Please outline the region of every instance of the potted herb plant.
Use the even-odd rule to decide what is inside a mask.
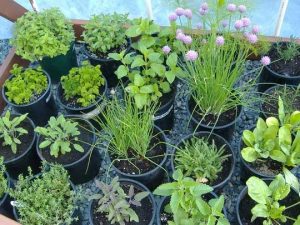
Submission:
[[[28,113],[28,116],[38,125],[45,125],[47,122],[50,116],[56,115],[56,111],[51,90],[51,80],[48,74],[39,67],[35,68],[29,68],[25,69],[15,64],[10,72],[12,75],[6,80],[2,89],[2,94],[3,98],[7,104],[11,106],[15,111],[21,114]]]
[[[82,118],[74,116],[65,116],[61,115],[56,118],[51,117],[46,127],[36,127],[35,131],[39,134],[36,145],[37,153],[41,160],[45,160],[50,164],[57,163],[62,164],[69,173],[72,181],[76,184],[87,182],[97,175],[101,164],[101,159],[100,154],[95,145],[96,141],[92,124],[88,121]]]
[[[121,100],[114,97],[106,106],[106,108],[101,117],[97,118],[96,121],[102,129],[101,132],[97,130],[97,135],[101,141],[108,142],[107,151],[110,158],[111,166],[119,177],[131,179],[141,182],[151,190],[159,185],[163,180],[167,171],[163,167],[167,159],[166,139],[164,134],[160,128],[156,127],[153,123],[153,116],[157,108],[155,105],[145,106],[141,109],[138,108],[131,97],[125,94],[125,98]]]
[[[99,66],[94,66],[90,65],[86,60],[81,67],[76,67],[71,69],[68,75],[61,77],[61,82],[58,87],[57,94],[57,99],[60,105],[65,109],[68,114],[75,114],[86,113],[90,112],[96,108],[103,100],[107,93],[107,80],[103,77]]]
[[[217,197],[213,192],[213,188],[205,184],[199,182],[189,177],[184,176],[181,170],[179,169],[173,173],[174,182],[162,184],[154,191],[154,195],[164,196],[157,210],[157,225],[174,224],[174,225],[189,224],[193,225],[200,224],[213,224],[211,225],[220,224],[229,225],[224,209],[224,196]]]
[[[291,187],[286,181],[283,175],[279,174],[273,179],[262,180],[256,177],[250,177],[247,182],[247,185],[240,194],[238,199],[236,211],[239,225],[249,224],[258,225],[264,224],[268,225],[277,224],[285,224],[296,225],[300,223],[300,214],[299,209],[300,201],[299,192]]]
[[[298,109],[300,109],[300,86],[288,85],[276,85],[271,87],[264,92],[261,97],[260,108],[261,116],[264,120],[265,119],[272,116],[274,117],[278,117],[278,100],[279,96],[281,97],[283,102],[286,113],[290,114],[297,110]]]
[[[230,180],[234,170],[235,164],[235,156],[229,143],[222,137],[213,133],[205,132],[198,132],[193,134],[190,134],[182,138],[180,142],[175,147],[174,152],[171,157],[171,165],[173,173],[176,169],[180,169],[186,177],[190,177],[200,182],[208,184],[216,191],[222,189]]]
[[[116,176],[109,185],[103,182],[96,180],[95,181],[97,188],[102,192],[99,194],[95,194],[90,197],[89,211],[90,213],[89,220],[90,224],[94,225],[127,224],[142,224],[149,225],[153,224],[155,216],[156,208],[153,195],[144,185],[136,181],[128,179],[120,179]]]
[[[272,59],[273,63],[264,67],[264,68],[260,75],[259,83],[259,91],[263,92],[267,89],[276,84],[280,84],[297,85],[300,83],[300,72],[299,68],[300,58],[300,44],[296,43],[295,38],[291,37],[289,42],[282,42],[274,43],[271,48],[268,54]]]
[[[20,173],[26,173],[28,166],[31,166],[34,172],[38,172],[39,170],[40,161],[36,153],[34,146],[36,139],[36,135],[34,132],[35,126],[31,119],[27,118],[27,114],[20,115],[18,114],[13,114],[9,111],[6,111],[5,114],[0,117],[0,137],[1,149],[0,154],[4,159],[4,164],[8,173],[12,178],[16,179]]]
[[[253,129],[243,131],[242,139],[240,144],[241,148],[240,152],[242,161],[242,166],[244,167],[242,176],[244,180],[253,175],[258,177],[267,178],[274,178],[274,176],[282,172],[284,168],[291,169],[300,165],[299,152],[300,134],[299,130],[300,122],[300,111],[295,111],[289,115],[285,113],[283,102],[279,96],[279,110],[278,112],[279,120],[274,117],[269,117],[264,121],[263,119],[259,118],[256,125]]]
[[[82,35],[85,43],[83,47],[85,53],[88,57],[93,66],[100,65],[104,76],[108,82],[108,87],[115,87],[120,82],[114,73],[117,69],[120,64],[120,62],[108,57],[109,53],[119,53],[123,51],[128,53],[130,49],[131,43],[130,39],[127,38],[125,34],[126,29],[125,25],[129,23],[128,16],[127,14],[121,14],[115,13],[113,14],[103,14],[95,15],[91,18],[87,24],[83,25],[84,29],[85,29]]]
[[[7,172],[6,171],[5,165],[3,163],[4,160],[3,157],[0,157],[0,213],[6,216],[11,217],[12,217],[12,208],[10,204],[10,198],[8,193],[8,189],[11,188],[11,181],[9,176]]]
[[[174,83],[175,79],[179,76],[182,71],[180,67],[177,65],[178,61],[177,53],[168,51],[162,52],[158,36],[155,36],[160,30],[159,26],[155,24],[151,21],[146,19],[141,19],[139,24],[131,27],[126,32],[129,37],[139,37],[138,42],[133,44],[133,46],[137,53],[127,53],[123,50],[120,54],[113,53],[108,56],[122,63],[115,72],[118,78],[128,77],[129,81],[125,87],[125,91],[127,92],[133,97],[138,108],[142,108],[152,102],[158,102],[159,108],[154,117],[155,124],[164,130],[171,130],[173,126],[174,114],[174,102],[176,91]]]
[[[55,165],[49,168],[44,165],[41,174],[33,176],[29,168],[29,175],[27,176],[20,175],[14,189],[10,190],[10,194],[14,201],[12,201],[15,219],[24,225],[38,225],[61,224],[69,225],[74,224],[73,222],[77,220],[78,212],[76,204],[78,197],[76,198],[75,187],[69,180],[68,172],[60,165]]]
[[[74,43],[75,37],[72,25],[58,8],[50,8],[37,13],[35,12],[28,12],[26,13],[16,21],[14,29],[14,36],[11,41],[11,43],[16,49],[16,54],[20,55],[23,58],[32,62],[38,60],[43,69],[50,75],[53,84],[57,83],[62,75],[68,73],[71,68],[77,66],[77,61]]]

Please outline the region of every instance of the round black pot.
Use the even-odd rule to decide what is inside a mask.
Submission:
[[[165,147],[165,154],[163,159],[160,163],[159,166],[157,166],[153,169],[145,173],[139,174],[131,174],[125,173],[120,170],[112,164],[113,169],[117,174],[120,178],[131,179],[140,182],[145,185],[145,186],[151,190],[153,190],[163,182],[165,178],[166,172],[163,168],[164,168],[166,162],[168,157],[167,152],[167,148],[165,144],[166,143],[166,139],[165,135],[162,130],[158,127],[154,125],[154,134],[160,134],[160,138],[162,143]]]
[[[231,121],[224,125],[217,125],[211,124],[213,125],[208,125],[204,124],[200,121],[194,116],[194,109],[196,105],[196,104],[192,98],[193,97],[189,97],[187,100],[186,104],[188,113],[190,120],[190,122],[194,130],[199,131],[205,131],[212,132],[219,135],[224,138],[228,141],[231,141],[233,137],[233,134],[235,130],[236,124],[238,120],[241,116],[243,110],[243,106],[239,106],[238,105],[235,120]]]
[[[12,206],[13,216],[14,219],[19,222],[19,214],[15,206]],[[79,209],[75,209],[73,213],[72,214],[73,219],[75,217],[81,218],[79,217],[81,216],[80,211]],[[75,191],[76,189],[75,185],[70,181],[70,185],[72,190]],[[79,224],[80,218],[79,220],[79,221],[74,221],[73,220],[72,225],[79,225],[80,223]],[[42,173],[38,174],[37,173],[36,177],[40,176],[41,174]],[[64,223],[63,225],[65,225]]]
[[[283,74],[277,73],[276,71],[272,70],[270,66],[268,65],[269,66],[264,66],[259,78],[258,90],[259,92],[263,92],[269,88],[277,84],[281,84],[298,85],[300,82],[300,75],[298,76],[287,76]],[[275,48],[275,44],[273,44],[272,48]],[[286,44],[283,42],[281,42],[281,44]],[[275,60],[277,59],[272,59]]]
[[[79,66],[78,65],[74,42],[72,42],[70,46],[70,48],[66,54],[67,55],[59,55],[55,57],[52,58],[48,57],[44,57],[41,61],[40,59],[39,63],[43,69],[44,70],[50,75],[52,82],[52,84],[57,84],[60,80],[61,76],[66,75],[68,74],[71,68],[75,67]]]
[[[69,106],[63,102],[63,91],[61,83],[59,83],[56,93],[56,98],[58,102],[59,105],[65,110],[67,114],[72,115],[78,115],[87,114],[91,112],[96,109],[107,96],[108,94],[108,88],[106,80],[104,76],[105,82],[104,86],[101,86],[100,89],[100,94],[101,96],[92,104],[86,107],[83,107]]]
[[[12,218],[13,218],[13,212],[12,207],[10,203],[11,199],[8,193],[6,192],[0,200],[0,214],[1,214],[7,217]],[[7,172],[6,171],[5,176],[7,180],[7,187],[10,188],[12,187],[12,183],[9,176]]]
[[[172,85],[172,90],[170,93],[164,94],[167,96],[163,97],[167,99],[159,108],[154,116],[154,121],[155,125],[162,129],[166,133],[172,130],[174,123],[174,104],[176,93],[176,84]]]
[[[20,155],[15,158],[10,159],[8,160],[4,160],[4,164],[6,168],[6,170],[11,178],[16,179],[17,179],[20,174],[28,174],[28,167],[31,167],[33,173],[35,174],[39,172],[40,168],[41,162],[35,150],[36,134],[35,132],[34,132],[32,141],[26,151],[25,151]],[[35,125],[31,119],[27,117],[26,119],[28,123],[32,126],[33,130],[35,129]],[[19,116],[19,114],[12,114],[12,116],[14,115]]]
[[[170,196],[166,196],[168,197],[163,197],[159,202],[157,207],[156,216],[156,225],[162,225],[161,220],[160,221],[161,214],[164,210],[165,206],[170,202]],[[205,195],[208,195],[208,198],[217,198],[218,196],[213,192],[210,193]],[[226,218],[227,218],[227,213],[224,206],[223,211],[223,213]]]
[[[250,216],[249,221],[246,222],[248,223],[242,223],[247,221],[242,221],[242,216],[241,214],[248,210],[249,210],[249,215],[251,215],[251,209],[254,207],[255,203],[248,195],[248,187],[246,186],[241,192],[238,197],[236,205],[236,209],[237,220],[239,225],[253,224],[254,225],[263,224],[262,220],[261,218],[257,218],[253,223],[249,222],[251,221],[251,216]],[[292,188],[291,187],[291,192],[289,193],[288,198],[284,199],[285,200],[280,201],[280,203],[287,206],[291,205],[290,201],[295,201],[295,203],[299,200],[299,196],[296,191]],[[299,213],[299,208],[295,207],[287,211],[289,216],[295,217],[296,219]],[[270,184],[273,179],[264,179],[264,181],[268,184]],[[285,224],[289,225],[288,224],[292,225],[294,223],[285,223]],[[244,201],[247,199],[247,202]],[[250,205],[249,202],[248,202],[250,199]],[[254,204],[252,206],[251,202],[252,203]]]
[[[13,110],[21,114],[29,113],[28,114],[28,116],[33,120],[36,125],[43,126],[47,124],[48,120],[51,116],[55,116],[57,113],[57,111],[54,100],[51,87],[51,79],[47,72],[43,71],[46,76],[47,76],[48,82],[48,86],[45,92],[37,99],[30,103],[26,104],[18,105],[11,102],[7,99],[5,92],[5,88],[6,87],[2,88],[2,94],[3,98],[7,104],[13,108]],[[11,76],[7,79],[11,79],[14,77],[12,76]]]
[[[120,184],[121,183],[124,183],[131,184],[137,187],[141,190],[148,192],[149,194],[147,198],[149,199],[152,205],[152,217],[150,222],[149,225],[153,225],[155,218],[155,216],[157,211],[157,207],[155,202],[154,197],[150,190],[145,186],[141,183],[135,180],[130,179],[126,179],[122,178],[123,179],[119,179]],[[92,225],[94,225],[93,218],[93,214],[92,209],[93,201],[90,201],[89,206],[89,211],[88,209],[89,215],[89,223]],[[143,224],[146,225],[148,224]]]
[[[121,82],[119,81],[125,82],[127,81],[127,77],[122,78],[124,79],[119,80],[117,76],[114,72],[115,72],[122,63],[113,59],[109,59],[97,57],[96,55],[91,53],[88,49],[88,48],[87,44],[84,44],[82,49],[84,53],[88,58],[90,62],[93,66],[100,65],[102,73],[106,79],[108,83],[108,87],[110,88],[115,87]],[[125,54],[129,53],[129,52],[131,48],[131,40],[127,38],[127,48]]]
[[[226,160],[229,160],[231,165],[227,175],[228,176],[222,177],[222,180],[216,183],[212,184],[210,184],[213,188],[215,192],[220,191],[221,191],[224,186],[228,183],[232,176],[234,171],[235,163],[236,162],[235,155],[232,149],[230,144],[222,137],[216,134],[207,132],[198,132],[196,133],[187,135],[180,140],[176,145],[176,147],[181,146],[188,140],[194,137],[200,138],[205,137],[203,138],[208,138],[208,142],[210,143],[214,140],[217,147],[219,148],[225,145],[225,152],[224,154],[228,155],[228,154],[232,155]],[[172,174],[175,170],[175,155],[176,149],[175,147],[173,153],[171,156],[171,164]]]
[[[73,116],[65,116],[65,118],[71,118],[85,122],[88,125],[92,135],[93,135],[93,139],[92,143],[88,143],[91,145],[89,150],[78,160],[74,162],[67,164],[63,164],[63,167],[68,171],[70,176],[70,180],[75,184],[81,184],[87,182],[91,180],[98,174],[102,159],[100,153],[98,149],[95,145],[96,141],[96,137],[94,133],[94,127],[89,121],[79,117]],[[37,153],[40,159],[44,161],[46,161],[41,151],[44,151],[39,149],[40,140],[40,136],[38,136],[37,141],[36,147]],[[50,164],[52,163],[48,162],[46,163]]]

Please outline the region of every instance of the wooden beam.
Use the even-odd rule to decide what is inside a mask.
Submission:
[[[25,13],[28,11],[28,10],[16,2],[12,0],[0,0],[0,16],[5,18],[11,21],[12,22],[14,22]]]
[[[81,26],[87,23],[89,21],[87,20],[82,20],[74,19],[72,20],[71,20],[73,24],[73,26],[75,33],[76,40],[82,40],[82,37],[81,36],[84,30],[85,29]]]

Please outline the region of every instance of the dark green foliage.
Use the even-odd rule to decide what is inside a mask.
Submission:
[[[26,104],[32,101],[33,97],[41,94],[47,89],[48,85],[48,81],[46,76],[40,67],[35,69],[29,68],[23,70],[23,68],[15,64],[10,72],[14,76],[10,79],[6,80],[4,84],[5,90],[6,88],[5,94],[10,102],[17,104],[17,105]]]
[[[286,43],[286,46],[283,46],[282,43],[277,43],[276,46],[277,53],[279,54],[280,58],[284,60],[285,62],[293,59],[300,55],[300,46],[296,41],[296,39],[292,36],[291,36],[290,40],[291,41]]]
[[[105,80],[102,76],[102,73],[100,69],[100,65],[94,66],[90,65],[86,60],[81,67],[72,68],[67,76],[61,76],[61,82],[62,86],[66,100],[68,100],[72,98],[76,98],[78,103],[83,107],[88,106],[95,102],[96,98],[100,95],[99,88],[105,84]]]
[[[5,173],[6,169],[3,163],[4,161],[3,157],[0,157],[0,199],[2,198],[5,193],[6,191],[7,193],[8,185],[7,178],[5,177]]]
[[[51,8],[38,13],[29,11],[19,18],[15,24],[14,36],[10,43],[16,48],[16,53],[23,58],[31,61],[40,60],[44,57],[54,57],[62,54],[66,54],[70,47],[71,42],[75,40],[74,32],[71,23],[65,17],[61,11],[57,8]]]
[[[121,225],[125,225],[127,221],[128,222],[132,221],[139,222],[139,218],[135,211],[130,207],[134,206],[132,205],[140,207],[141,205],[141,201],[149,195],[149,192],[144,192],[134,193],[134,186],[130,185],[128,194],[126,194],[120,185],[119,180],[118,182],[118,177],[115,177],[110,184],[105,184],[104,182],[96,180],[96,185],[100,190],[103,194],[96,194],[90,197],[91,200],[98,200],[98,205],[97,212],[105,213],[108,220],[112,224],[117,223]]]

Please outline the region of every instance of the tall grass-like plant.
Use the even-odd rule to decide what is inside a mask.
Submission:
[[[153,116],[157,109],[156,105],[145,106],[141,110],[137,107],[132,98],[126,95],[123,101],[116,98],[113,99],[109,102],[103,115],[103,119],[97,118],[97,122],[103,130],[104,134],[100,132],[97,135],[109,142],[108,152],[120,159],[128,159],[133,156],[134,158],[141,159],[147,158],[146,155],[149,150],[150,143],[153,136]]]

